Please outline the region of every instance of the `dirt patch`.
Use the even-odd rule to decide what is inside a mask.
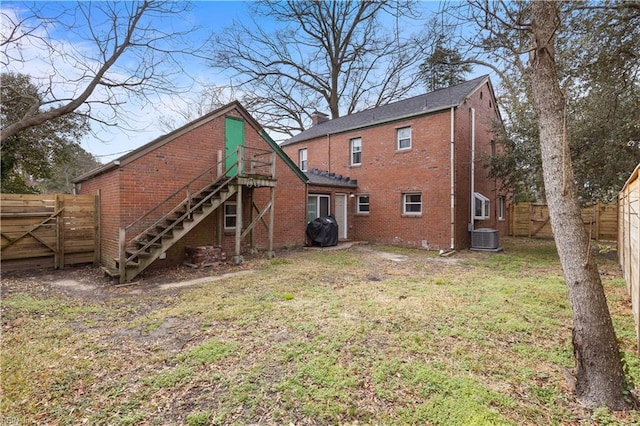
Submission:
[[[214,278],[251,270],[261,260],[255,259],[238,266],[224,264],[214,267],[193,268],[186,266],[179,266],[149,271],[145,271],[135,282],[120,285],[105,274],[100,267],[88,266],[68,268],[60,270],[44,269],[26,271],[6,272],[1,272],[1,291],[3,295],[27,292],[32,295],[49,297],[58,296],[77,297],[87,300],[106,300],[114,297],[133,296],[141,294],[153,294],[160,291],[185,287],[202,283]]]

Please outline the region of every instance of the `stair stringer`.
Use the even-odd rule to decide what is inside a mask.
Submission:
[[[145,250],[146,256],[136,255],[137,262],[127,262],[124,279],[120,279],[121,282],[129,282],[138,275],[159,258],[161,254],[165,252],[186,235],[206,218],[220,207],[230,198],[237,193],[237,184],[226,184],[225,189],[218,192],[208,200],[205,199],[194,206],[169,228],[166,228],[164,232],[150,240],[146,242],[148,246],[136,251],[139,253]],[[135,251],[127,251],[134,255]],[[130,254],[127,258],[131,258]]]

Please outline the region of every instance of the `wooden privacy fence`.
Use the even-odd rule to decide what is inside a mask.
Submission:
[[[618,201],[619,214],[620,218],[618,232],[618,257],[632,302],[632,308],[635,320],[638,340],[638,349],[640,353],[640,175],[640,166],[639,164],[619,194]]]
[[[551,228],[548,208],[546,204],[534,203],[520,203],[512,205],[511,218],[509,226],[509,234],[513,236],[518,236],[552,238],[553,234]],[[612,241],[616,241],[618,237],[618,204],[604,204],[598,203],[582,209],[582,218],[587,232],[590,237],[598,241],[603,240]]]
[[[66,266],[84,263],[99,263],[98,197],[90,195],[79,195],[57,194],[50,195],[0,194],[0,207],[1,265],[3,270],[15,270],[47,267],[62,268]]]

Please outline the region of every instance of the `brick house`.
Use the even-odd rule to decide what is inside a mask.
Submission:
[[[508,230],[507,220],[509,196],[494,179],[489,178],[487,169],[483,165],[488,157],[496,154],[493,125],[502,123],[489,77],[483,76],[451,87],[331,120],[325,115],[316,113],[311,127],[281,144],[282,149],[307,175],[350,176],[357,183],[343,191],[317,186],[308,186],[308,214],[311,219],[315,208],[318,214],[336,213],[342,239],[355,239],[396,245],[434,249],[467,249],[481,230],[494,229],[503,236]]]
[[[241,254],[249,250],[266,250],[272,255],[275,248],[305,245],[307,178],[238,102],[233,102],[194,121],[76,179],[76,194],[99,194],[100,214],[100,261],[108,272],[123,282],[130,280],[147,267],[158,268],[182,263],[186,246],[219,246],[238,263],[242,261]]]

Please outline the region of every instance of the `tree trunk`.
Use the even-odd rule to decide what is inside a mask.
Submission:
[[[560,3],[551,1],[532,1],[532,48],[529,67],[531,91],[538,119],[542,157],[543,175],[552,228],[566,282],[573,315],[573,344],[576,367],[574,372],[576,380],[575,391],[577,399],[589,407],[606,406],[614,410],[630,409],[631,399],[625,397],[626,383],[614,330],[599,273],[590,249],[590,241],[582,222],[580,207],[567,144],[564,135],[565,100],[559,85],[554,59],[554,34],[560,24]]]

